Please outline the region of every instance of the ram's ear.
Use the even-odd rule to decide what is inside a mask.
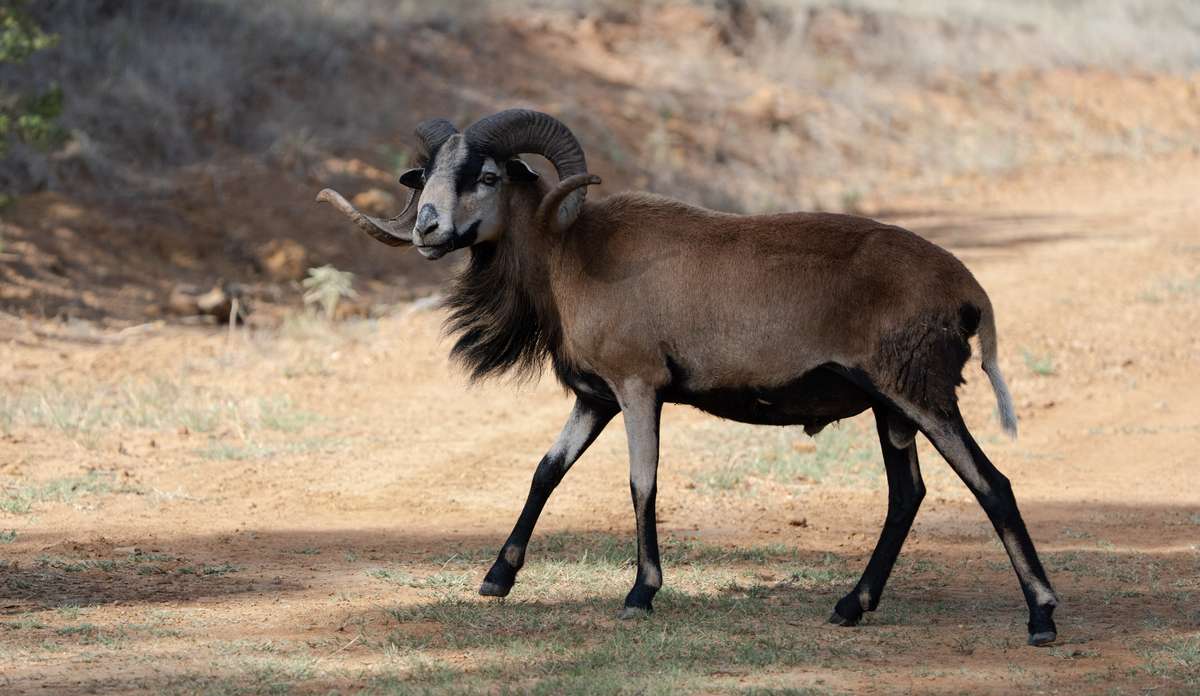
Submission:
[[[514,158],[506,161],[505,165],[507,178],[512,181],[523,182],[536,181],[539,177],[538,173],[522,160],[518,158]]]
[[[424,168],[414,168],[403,172],[399,178],[399,183],[409,188],[416,190],[423,189],[425,182]]]

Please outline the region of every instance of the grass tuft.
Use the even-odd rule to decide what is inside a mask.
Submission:
[[[706,489],[716,491],[751,490],[756,482],[769,482],[786,485],[822,482],[829,479],[857,483],[878,481],[882,467],[876,463],[878,446],[874,432],[857,420],[830,425],[810,439],[800,427],[758,427],[720,421],[712,426],[720,434],[706,433],[704,438],[712,441],[711,450],[724,463],[692,473],[693,482]]]
[[[25,514],[31,511],[37,504],[49,502],[68,503],[81,496],[108,493],[114,490],[112,479],[109,473],[93,470],[80,477],[70,477],[34,484],[6,488],[0,492],[0,511],[12,514]],[[10,543],[15,537],[15,532],[9,532],[12,536],[3,543]]]
[[[1025,350],[1023,353],[1024,365],[1033,373],[1040,376],[1053,376],[1057,371],[1052,355],[1048,354],[1041,355]]]
[[[190,432],[210,433],[225,429],[241,433],[264,430],[292,433],[300,431],[315,419],[313,415],[298,409],[286,398],[242,398],[218,389],[192,385],[185,381],[159,378],[151,380],[133,380],[114,386],[105,386],[94,389],[79,389],[52,382],[0,396],[0,425],[7,429],[20,425],[51,429],[71,435],[80,435],[118,429],[135,429],[169,431],[185,428]]]

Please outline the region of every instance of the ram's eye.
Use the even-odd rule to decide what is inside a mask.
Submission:
[[[486,172],[480,177],[479,182],[487,186],[495,186],[499,181],[499,177],[496,173]]]

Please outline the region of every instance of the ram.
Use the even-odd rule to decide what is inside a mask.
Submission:
[[[889,487],[888,511],[880,537],[860,581],[834,608],[830,622],[850,626],[875,607],[925,494],[914,439],[918,430],[926,436],[981,503],[1011,559],[1029,610],[1029,644],[1041,645],[1057,638],[1052,616],[1057,601],[1017,507],[1009,482],[990,462],[966,428],[956,398],[972,335],[978,335],[984,369],[996,394],[1003,427],[1015,436],[1017,417],[998,365],[994,312],[987,295],[964,265],[950,253],[906,230],[860,217],[821,213],[744,216],[715,212],[647,193],[624,193],[586,201],[586,187],[600,181],[588,173],[583,149],[568,128],[550,115],[511,109],[482,119],[460,133],[447,120],[428,120],[416,128],[423,166],[405,172],[399,181],[413,190],[402,215],[387,221],[362,214],[332,189],[319,193],[368,234],[390,246],[412,245],[429,260],[466,247],[471,255],[447,292],[448,330],[457,336],[451,352],[477,379],[509,372],[533,374],[548,364],[576,401],[559,437],[538,465],[522,512],[480,588],[482,595],[505,596],[512,589],[539,513],[567,471],[619,411],[625,417],[638,553],[636,580],[624,603],[623,618],[649,612],[662,580],[655,513],[660,417],[663,403],[687,404],[723,418],[754,424],[801,425],[811,434],[836,420],[873,410]],[[551,186],[517,155],[540,154],[554,165],[560,180]]]

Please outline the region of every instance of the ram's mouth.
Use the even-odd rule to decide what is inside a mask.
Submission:
[[[444,243],[433,245],[415,245],[419,253],[425,258],[429,260],[435,260],[440,258],[455,249],[455,244],[453,238]]]

